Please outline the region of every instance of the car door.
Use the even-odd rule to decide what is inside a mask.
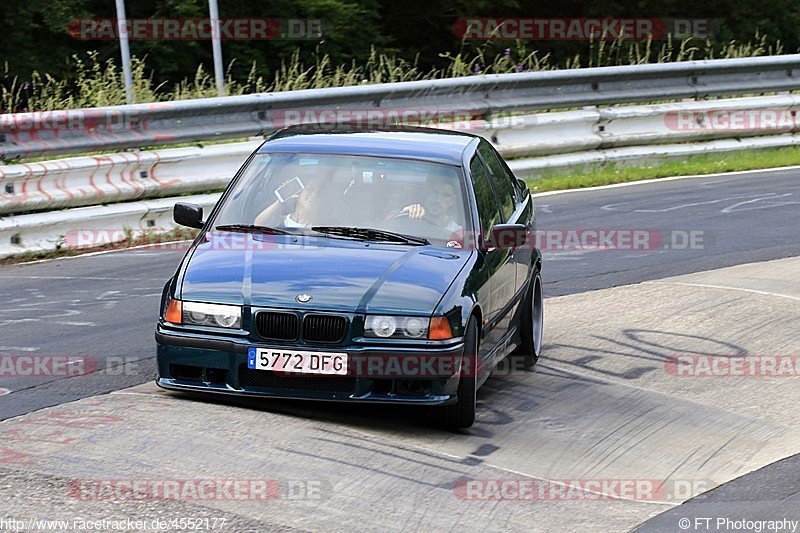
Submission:
[[[525,224],[532,232],[532,202],[525,202],[526,198],[521,190],[517,179],[496,151],[489,143],[484,141],[479,146],[478,151],[484,160],[489,171],[501,202],[505,223]],[[516,266],[516,272],[515,293],[519,293],[524,287],[531,274],[532,263],[531,258],[532,242],[525,246],[512,251],[512,258]]]
[[[509,329],[511,317],[507,305],[512,300],[516,281],[516,272],[511,251],[497,248],[489,248],[481,251],[483,263],[481,274],[486,280],[479,290],[479,299],[484,303],[483,330],[481,346],[481,354],[484,359],[499,344]],[[493,225],[503,222],[501,207],[487,167],[477,154],[470,163],[470,173],[479,215],[479,230],[484,237],[489,235]]]
[[[501,162],[500,157],[491,145],[484,140],[478,146],[478,153],[489,172],[489,176],[500,206],[500,213],[504,223],[515,224],[519,222],[522,212],[518,210],[519,200],[516,188],[512,187]],[[521,286],[517,272],[517,267],[521,254],[520,250],[514,249],[503,250],[504,256],[504,262],[498,274],[498,280],[496,293],[497,303],[499,307],[498,325],[499,331],[506,333],[511,328],[514,315],[519,302],[516,296]]]

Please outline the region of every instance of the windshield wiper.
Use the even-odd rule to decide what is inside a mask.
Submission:
[[[396,233],[379,229],[343,226],[313,226],[311,229],[318,232],[334,235],[339,235],[349,237],[361,238],[365,240],[376,240],[408,244],[425,245],[431,244],[426,238],[419,237]]]
[[[230,224],[228,225],[221,225],[214,228],[215,230],[248,233],[259,233],[273,235],[290,235],[290,232],[279,228],[249,224]]]

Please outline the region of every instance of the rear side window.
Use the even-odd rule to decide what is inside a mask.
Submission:
[[[485,168],[477,156],[474,156],[470,164],[470,172],[476,199],[482,235],[487,236],[492,226],[500,222],[500,215],[496,197],[491,185]]]
[[[488,167],[493,181],[495,185],[501,204],[502,212],[505,220],[508,220],[514,212],[517,199],[517,192],[514,187],[511,177],[502,164],[494,150],[486,142],[482,142],[478,147],[478,151]]]

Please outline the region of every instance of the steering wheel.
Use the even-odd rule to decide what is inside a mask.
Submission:
[[[388,217],[386,220],[396,220],[402,218],[410,218],[410,213],[406,211],[402,210],[401,210],[397,212]],[[414,219],[417,220],[425,220],[423,219]]]
[[[439,225],[425,217],[416,219],[412,218],[409,212],[402,210],[390,216],[386,221],[392,221],[404,218],[407,218],[411,221],[415,223],[419,223],[434,227],[435,228],[439,228]]]
[[[411,222],[428,227],[425,233],[441,239],[448,239],[452,233],[452,232],[427,218],[415,219],[411,218],[410,213],[402,210],[391,215],[391,216],[385,220],[389,223],[403,219],[407,219]],[[402,232],[404,228],[398,227],[396,230]],[[408,223],[405,220],[403,224]]]

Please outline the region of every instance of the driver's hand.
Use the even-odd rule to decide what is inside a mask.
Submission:
[[[425,210],[423,206],[419,204],[414,204],[404,207],[402,213],[408,213],[410,218],[415,220],[419,220],[423,218],[425,214]]]

